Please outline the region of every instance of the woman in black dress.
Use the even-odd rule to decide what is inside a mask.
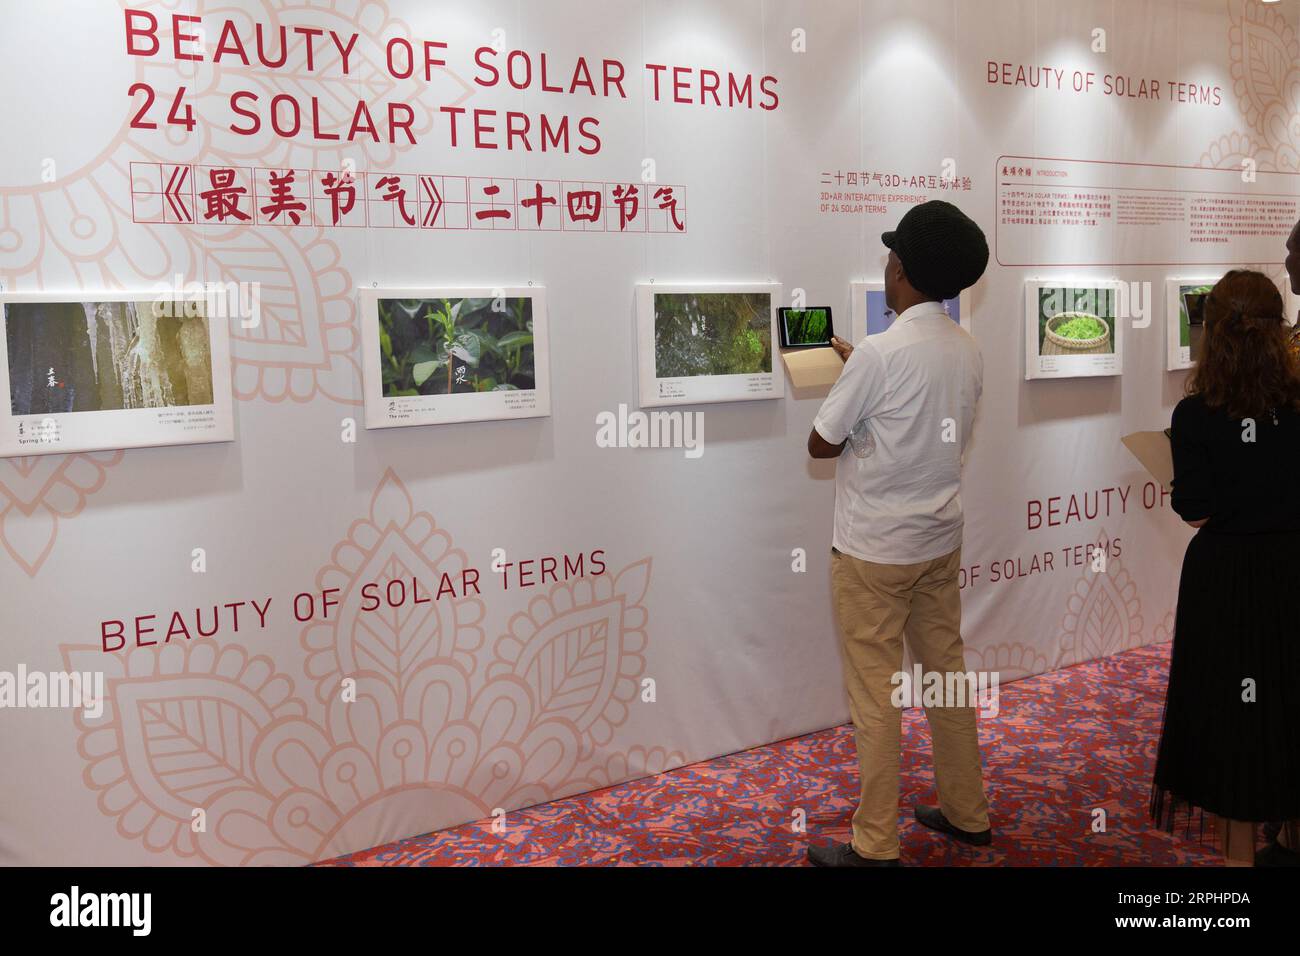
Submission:
[[[1300,665],[1300,633],[1294,566],[1300,558],[1300,501],[1290,486],[1300,466],[1300,384],[1280,293],[1264,274],[1237,269],[1216,283],[1206,302],[1203,347],[1186,396],[1174,409],[1171,434],[1174,464],[1171,506],[1197,532],[1189,543],[1182,566],[1164,721],[1157,759],[1151,811],[1160,824],[1172,829],[1182,814],[1214,814],[1225,859],[1229,865],[1252,865],[1256,822],[1285,821],[1276,843],[1259,853],[1260,865],[1300,862]]]

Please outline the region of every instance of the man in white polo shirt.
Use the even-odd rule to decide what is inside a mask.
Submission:
[[[963,525],[960,489],[962,460],[982,388],[982,358],[973,338],[949,317],[942,304],[979,279],[988,263],[988,246],[980,227],[949,203],[936,201],[915,206],[882,241],[891,250],[885,272],[885,304],[898,316],[886,331],[866,338],[856,346],[834,341],[846,364],[815,420],[807,447],[814,458],[838,458],[832,557],[832,591],[841,634],[842,660],[860,767],[861,791],[850,843],[808,849],[809,860],[820,866],[899,865],[898,807],[901,712],[891,699],[903,666],[904,638],[924,672],[965,673],[958,578]],[[939,807],[916,806],[918,821],[963,842],[985,846],[991,839],[973,706],[926,708],[932,736]]]

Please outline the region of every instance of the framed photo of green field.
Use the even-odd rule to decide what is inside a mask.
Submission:
[[[545,290],[541,287],[359,289],[363,353],[363,379],[366,428],[374,428],[542,417],[550,415],[548,328]]]
[[[0,293],[0,393],[9,396],[0,406],[0,457],[7,457],[227,441],[234,440],[233,401],[229,348],[229,319],[220,296],[172,292],[72,292],[60,293]]]
[[[1083,377],[1119,375],[1122,371],[1123,322],[1121,318],[1119,282],[1112,280],[1049,280],[1036,279],[1025,282],[1025,345],[1026,379]]]
[[[1209,276],[1201,278],[1172,278],[1166,280],[1166,313],[1167,371],[1192,368],[1198,360],[1204,327],[1204,306],[1205,300],[1217,279]]]
[[[856,281],[851,283],[852,321],[850,333],[854,344],[866,336],[884,332],[892,325],[896,316],[886,305],[883,281]],[[945,311],[954,322],[973,335],[970,290],[964,290],[956,298],[945,300],[943,304]]]
[[[779,346],[777,309],[782,287],[777,283],[664,285],[653,283],[637,286],[637,331],[639,396],[642,407],[740,401],[777,398],[784,396],[784,375],[779,372],[774,358]]]

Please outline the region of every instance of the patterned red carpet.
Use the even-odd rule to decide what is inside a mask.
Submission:
[[[999,716],[981,720],[981,737],[995,839],[991,848],[964,847],[930,832],[910,819],[913,801],[934,802],[928,731],[920,709],[904,713],[901,809],[902,861],[908,865],[1213,865],[1217,859],[1209,846],[1151,829],[1145,812],[1161,716],[1170,644],[1160,644],[1002,686]],[[381,846],[330,862],[337,865],[804,865],[808,842],[845,841],[857,794],[857,766],[850,727],[842,726],[509,814],[505,833],[493,833],[489,820]],[[1105,832],[1093,832],[1097,809],[1105,810]],[[794,823],[800,809],[806,817],[806,832],[797,832]]]

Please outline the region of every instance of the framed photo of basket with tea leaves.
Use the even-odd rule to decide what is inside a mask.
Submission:
[[[363,289],[359,291],[364,366],[363,373],[367,428],[539,417],[550,415],[549,365],[545,289],[533,286],[484,288]]]
[[[1026,282],[1025,347],[1026,379],[1120,375],[1122,371],[1123,320],[1122,295],[1116,280],[1036,280]]]

